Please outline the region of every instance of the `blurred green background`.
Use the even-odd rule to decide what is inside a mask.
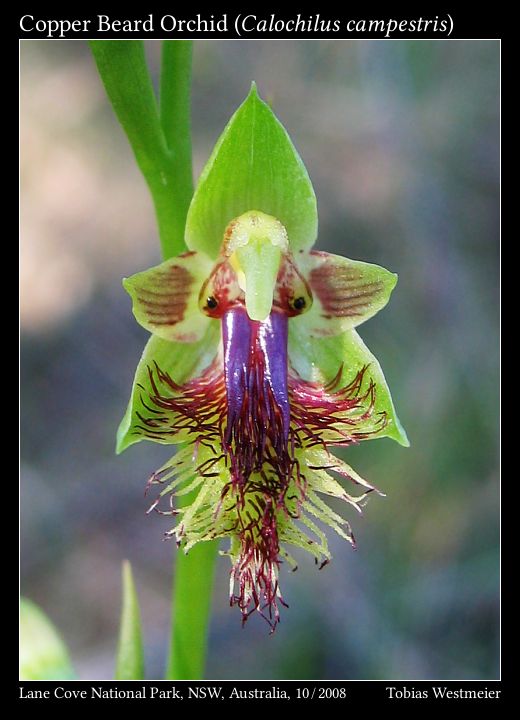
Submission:
[[[345,451],[350,463],[388,495],[372,499],[363,518],[352,517],[359,550],[330,536],[335,561],[320,572],[302,555],[298,573],[281,572],[284,595],[290,605],[274,637],[260,618],[253,617],[242,631],[238,612],[227,607],[228,559],[220,558],[214,596],[207,675],[211,678],[344,678],[498,678],[499,588],[498,376],[499,114],[499,43],[492,41],[196,41],[194,50],[193,127],[195,172],[199,173],[217,137],[255,79],[299,149],[316,189],[320,219],[319,248],[383,265],[399,274],[399,283],[389,306],[360,331],[383,366],[412,445],[408,451],[385,439]],[[172,544],[161,540],[170,520],[145,514],[144,485],[149,473],[170,455],[167,447],[142,443],[116,458],[113,452],[116,428],[125,408],[134,370],[148,334],[134,321],[120,278],[159,262],[159,247],[150,197],[104,93],[85,42],[29,41],[21,42],[22,212],[21,316],[22,326],[22,592],[43,607],[64,636],[80,678],[112,678],[119,608],[121,559],[131,560],[142,604],[148,678],[162,677],[168,634]],[[146,46],[156,78],[160,45],[150,40]]]

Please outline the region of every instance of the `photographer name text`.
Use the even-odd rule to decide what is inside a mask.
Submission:
[[[193,700],[242,700],[246,699],[303,701],[310,700],[333,700],[345,701],[349,699],[348,689],[344,686],[328,687],[299,687],[295,685],[281,687],[276,685],[251,688],[232,685],[196,685],[167,686],[143,685],[130,689],[114,687],[109,688],[94,685],[80,689],[69,688],[59,685],[52,689],[32,689],[26,686],[20,686],[19,698],[23,700],[115,700],[143,700],[141,699],[178,701]],[[386,699],[391,701],[424,700],[496,700],[501,698],[501,690],[485,686],[479,689],[470,689],[453,685],[447,686],[414,687],[386,685],[384,689]]]

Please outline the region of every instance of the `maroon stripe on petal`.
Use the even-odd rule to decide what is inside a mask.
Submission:
[[[363,274],[357,271],[339,267],[335,262],[326,261],[310,271],[310,284],[313,292],[320,301],[323,311],[323,316],[327,318],[336,317],[355,317],[364,315],[371,303],[379,294],[383,287],[381,281],[369,281],[363,282]]]
[[[137,301],[142,312],[146,317],[150,325],[157,326],[173,325],[179,322],[184,318],[191,286],[194,279],[191,273],[183,267],[178,265],[174,265],[166,272],[162,271],[155,273],[153,277],[148,279],[151,286],[137,288]],[[157,282],[158,289],[154,288],[153,281]]]
[[[145,288],[140,289],[140,293],[146,297],[147,297],[149,302],[156,302],[155,298],[156,299],[165,298],[168,300],[174,298],[181,298],[185,295],[186,291],[186,286],[181,290],[171,290],[164,292],[157,292],[149,290]]]

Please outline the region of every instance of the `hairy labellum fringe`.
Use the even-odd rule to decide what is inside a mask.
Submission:
[[[150,477],[149,484],[165,486],[151,509],[180,517],[177,526],[167,534],[187,551],[197,542],[225,536],[231,537],[230,603],[239,607],[244,622],[255,609],[262,614],[273,630],[280,618],[279,604],[285,605],[279,588],[278,571],[283,559],[295,569],[296,563],[284,547],[289,544],[309,551],[321,567],[331,559],[326,536],[314,520],[329,526],[355,546],[350,523],[329,508],[320,495],[339,497],[361,513],[364,502],[373,488],[345,463],[329,453],[327,446],[347,446],[381,431],[387,422],[386,415],[374,413],[376,388],[372,381],[365,382],[366,367],[362,368],[347,386],[340,386],[343,367],[327,385],[305,381],[292,371],[287,375],[287,317],[273,312],[269,323],[254,323],[241,311],[223,320],[224,361],[219,357],[198,377],[180,385],[156,365],[148,370],[152,393],[142,396],[143,411],[137,432],[151,439],[182,445],[175,457]],[[331,472],[362,486],[363,493],[356,497],[347,494]],[[194,503],[176,510],[172,498],[198,489]],[[159,499],[167,494],[170,498],[169,510],[159,510]]]

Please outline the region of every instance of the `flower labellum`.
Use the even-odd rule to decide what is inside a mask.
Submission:
[[[280,606],[285,604],[279,585],[281,563],[297,568],[290,547],[307,550],[321,568],[331,559],[324,527],[328,526],[355,546],[351,523],[324,502],[327,496],[341,499],[360,513],[373,487],[330,450],[385,435],[407,446],[406,436],[398,421],[380,365],[353,329],[385,306],[398,277],[378,266],[312,250],[317,228],[316,203],[309,177],[285,130],[258,96],[254,85],[247,99],[231,119],[202,174],[187,217],[186,238],[189,251],[124,281],[137,319],[152,335],[136,372],[132,397],[118,434],[118,451],[143,438],[179,446],[176,455],[150,477],[149,484],[162,488],[151,509],[177,517],[176,526],[169,533],[186,552],[197,543],[218,538],[230,539],[230,604],[238,606],[244,622],[253,611],[259,612],[274,630],[280,618]],[[192,504],[177,508],[174,498],[194,492]],[[357,495],[344,488],[345,481],[357,487]],[[170,498],[167,510],[160,507],[162,497]]]

